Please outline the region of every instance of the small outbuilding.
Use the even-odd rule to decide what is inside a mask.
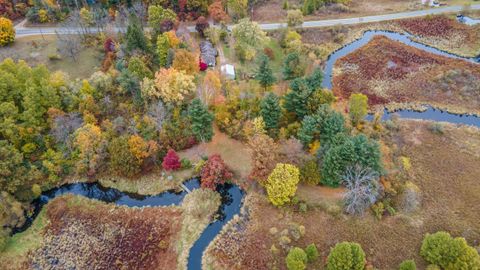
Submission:
[[[234,80],[235,78],[235,71],[234,66],[229,64],[226,64],[221,66],[221,71],[222,73],[226,78]]]
[[[211,42],[207,41],[202,41],[200,44],[200,48],[201,56],[200,54],[201,61],[211,67],[214,67],[216,64],[216,57],[218,54],[218,52]]]

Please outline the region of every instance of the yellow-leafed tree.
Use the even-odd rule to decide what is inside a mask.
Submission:
[[[4,46],[13,43],[15,39],[15,32],[12,21],[6,18],[2,17],[0,17],[0,46]]]
[[[294,165],[288,164],[278,163],[268,178],[265,186],[267,190],[268,198],[273,205],[277,206],[281,206],[286,203],[290,202],[291,198],[295,195],[300,177],[300,173],[298,168]]]
[[[194,76],[189,75],[184,72],[186,71],[179,71],[173,68],[167,69],[161,69],[156,73],[155,78],[155,83],[156,89],[155,93],[151,93],[153,96],[161,98],[164,102],[169,103],[179,103],[183,101],[185,97],[191,94],[195,91],[196,87],[194,81]]]

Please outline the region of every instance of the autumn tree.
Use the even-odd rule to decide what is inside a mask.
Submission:
[[[193,75],[199,72],[198,58],[199,60],[198,55],[185,49],[179,49],[177,50],[176,50],[174,58],[172,67],[179,71],[184,71],[187,73],[185,74]]]
[[[191,124],[192,131],[198,141],[206,142],[211,140],[213,135],[213,131],[212,124],[214,117],[202,103],[199,99],[194,99],[189,106],[188,110],[188,114]]]
[[[302,270],[306,269],[307,259],[307,255],[304,250],[298,247],[294,247],[290,249],[288,254],[285,260],[287,267],[288,270]]]
[[[286,203],[290,202],[291,198],[295,195],[297,189],[297,185],[299,181],[300,175],[299,169],[293,165],[287,164],[278,163],[268,178],[265,185],[267,192],[268,197],[271,203],[276,206],[281,206]]]
[[[204,78],[203,83],[199,90],[200,91],[199,96],[205,105],[206,103],[207,107],[214,99],[215,101],[215,97],[221,94],[221,88],[222,86],[219,72],[214,70],[207,70],[206,74]]]
[[[288,10],[287,13],[287,22],[288,26],[293,27],[299,26],[302,25],[303,21],[303,15],[301,10],[296,9],[294,10]]]
[[[261,54],[259,57],[258,63],[258,68],[255,74],[255,79],[259,81],[260,85],[264,87],[266,91],[268,86],[270,86],[275,83],[276,80],[273,74],[273,72],[269,65],[269,59],[265,54]]]
[[[169,20],[170,21],[175,21],[177,17],[176,13],[172,10],[167,8],[163,8],[162,6],[158,5],[150,5],[148,8],[148,23],[149,25],[157,34],[162,32],[161,30],[161,26],[162,22]]]
[[[159,63],[161,67],[165,67],[167,64],[167,58],[168,52],[170,48],[169,40],[168,36],[164,34],[158,36],[157,39],[157,44],[156,52],[158,57]]]
[[[327,270],[361,270],[365,269],[365,265],[366,261],[365,258],[365,254],[363,250],[359,244],[351,242],[344,242],[340,243],[337,243],[334,248],[332,248],[328,256],[327,261]]]
[[[238,24],[234,25],[232,30],[232,34],[235,39],[235,45],[234,47],[237,54],[242,60],[252,60],[255,56],[258,48],[263,48],[265,43],[269,40],[265,33],[256,22],[253,22],[246,18],[239,21]]]
[[[215,155],[210,156],[203,167],[201,173],[201,184],[202,188],[208,188],[214,190],[218,184],[222,184],[229,180],[233,177],[233,174],[218,154],[213,154]]]
[[[173,149],[169,149],[166,155],[163,160],[162,165],[163,169],[169,171],[174,171],[180,169],[181,167],[180,159],[177,154]]]
[[[183,101],[186,97],[194,92],[196,88],[194,81],[194,76],[188,75],[183,71],[178,71],[172,67],[168,69],[161,69],[156,73],[155,78],[156,91],[151,95],[161,99],[167,103],[179,103]]]
[[[4,46],[13,43],[15,39],[15,29],[14,29],[12,21],[9,19],[4,17],[0,17],[0,46]]]
[[[85,124],[76,131],[74,145],[78,151],[77,170],[80,173],[85,173],[90,176],[94,175],[103,164],[105,156],[105,152],[106,142],[104,135],[99,127],[93,124]]]
[[[293,52],[289,54],[288,54],[284,60],[282,73],[285,80],[288,80],[300,77],[304,74],[305,68],[303,61],[301,58],[300,54],[297,52]]]
[[[281,109],[278,96],[272,92],[268,92],[264,97],[260,105],[262,118],[265,122],[265,127],[269,132],[269,133],[275,135],[278,131],[279,126],[279,122],[281,115]]]
[[[153,79],[153,74],[152,72],[141,58],[137,56],[132,56],[129,60],[127,69],[133,74],[136,75],[139,80],[141,80],[146,77],[151,79],[152,77]]]
[[[139,173],[140,171],[140,167],[137,160],[133,154],[129,149],[128,136],[120,136],[112,139],[108,146],[108,150],[110,158],[109,161],[109,167],[113,173],[124,176],[131,177]]]
[[[354,125],[361,123],[367,114],[368,110],[368,97],[363,94],[359,93],[357,94],[353,94],[350,96],[349,103],[349,112],[352,123]]]
[[[195,26],[195,30],[203,37],[205,36],[204,32],[208,27],[209,29],[209,24],[207,20],[204,16],[200,16],[197,20]]]
[[[208,12],[211,17],[216,21],[218,22],[222,22],[226,23],[230,21],[230,17],[228,15],[225,11],[224,7],[221,0],[215,0],[208,8]]]
[[[275,166],[277,160],[278,152],[278,146],[273,139],[268,136],[263,134],[259,134],[249,139],[248,144],[252,151],[252,170],[249,176],[250,179],[258,182],[261,184],[263,184]]]
[[[247,14],[247,12],[248,0],[228,0],[227,3],[228,11],[231,16],[236,19],[245,17]]]

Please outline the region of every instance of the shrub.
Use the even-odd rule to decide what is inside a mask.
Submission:
[[[11,20],[3,17],[0,17],[0,46],[4,46],[13,43],[15,39],[15,30],[13,26],[13,24]]]
[[[229,180],[233,177],[232,173],[218,154],[213,154],[215,155],[210,156],[203,167],[201,173],[201,187],[203,188],[216,189],[217,184],[221,184],[225,183],[225,181]]]
[[[444,133],[444,128],[442,124],[437,122],[433,123],[432,123],[428,126],[428,130],[434,134],[441,135],[445,134]]]
[[[439,267],[436,265],[431,264],[427,266],[426,269],[427,270],[441,270],[440,267]]]
[[[404,186],[403,189],[400,199],[400,206],[402,210],[408,213],[414,212],[415,211],[420,207],[421,203],[421,192],[417,185],[409,181],[407,181]]]
[[[181,168],[181,165],[179,157],[175,151],[173,149],[169,149],[166,156],[164,158],[162,164],[163,169],[167,171],[173,171],[177,170]]]
[[[399,270],[416,270],[416,265],[414,260],[406,260],[402,262],[399,266]]]
[[[303,16],[302,11],[301,11],[297,9],[295,10],[291,10],[287,11],[287,22],[288,26],[293,27],[298,26],[302,24],[304,19]]]
[[[309,263],[313,262],[317,260],[319,255],[316,245],[313,243],[309,245],[305,248],[305,250],[307,257]]]
[[[290,250],[286,258],[286,262],[287,268],[289,270],[302,270],[306,269],[307,257],[307,255],[301,248],[295,247],[291,249]]]
[[[346,171],[343,181],[347,189],[347,191],[344,196],[345,211],[350,214],[361,214],[373,204],[376,202],[380,192],[380,185],[378,175],[377,173],[369,169],[363,168],[359,166],[349,167]]]
[[[474,248],[468,245],[465,239],[460,237],[455,238],[451,237],[449,233],[441,231],[433,234],[427,234],[422,243],[420,254],[427,262],[437,265],[443,269],[451,270],[470,269],[480,269],[480,256]]]
[[[316,185],[320,183],[321,177],[317,162],[315,159],[313,159],[308,161],[301,167],[300,174],[300,180],[305,183]]]
[[[351,120],[353,125],[356,125],[362,122],[368,111],[368,99],[366,95],[362,94],[358,93],[360,94],[353,94],[350,96],[349,103],[349,112]]]
[[[327,270],[363,270],[365,267],[365,254],[360,245],[356,243],[350,242],[343,242],[335,245],[335,247],[331,250],[329,255],[327,259]]]
[[[190,160],[186,158],[182,158],[180,162],[181,164],[181,168],[183,169],[187,169],[192,168],[192,164]]]
[[[268,197],[271,203],[276,206],[281,206],[289,202],[296,192],[300,174],[298,168],[293,165],[278,163],[275,168],[267,179],[266,186]]]

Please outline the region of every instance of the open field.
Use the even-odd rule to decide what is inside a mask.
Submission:
[[[248,193],[245,206],[248,210],[248,219],[238,219],[236,225],[231,224],[224,232],[209,248],[205,262],[213,269],[270,269],[274,264],[280,269],[286,269],[284,261],[286,252],[282,245],[303,247],[314,242],[319,250],[321,257],[315,264],[311,265],[311,269],[324,269],[323,265],[330,248],[336,243],[342,241],[354,241],[360,243],[367,255],[368,263],[379,269],[397,269],[398,264],[405,259],[415,259],[418,269],[425,269],[426,263],[419,255],[419,250],[424,233],[445,230],[456,236],[463,236],[474,246],[480,244],[480,225],[478,221],[478,214],[475,210],[480,202],[480,185],[477,177],[480,172],[480,130],[473,128],[448,125],[443,125],[444,135],[434,134],[429,129],[431,123],[423,121],[405,121],[400,121],[400,132],[384,137],[385,143],[398,146],[399,155],[410,157],[412,166],[410,180],[418,186],[423,194],[422,205],[418,212],[409,215],[399,210],[396,215],[377,220],[370,214],[357,218],[344,215],[332,203],[329,209],[311,206],[305,215],[291,210],[292,208],[274,208],[263,195],[253,192]],[[300,224],[304,226],[305,234],[296,241],[293,233]],[[289,237],[291,243],[285,243],[285,235]]]
[[[6,58],[11,58],[15,60],[24,60],[30,65],[38,65],[42,64],[47,66],[52,71],[62,71],[67,73],[72,78],[87,78],[96,71],[101,64],[103,54],[94,48],[83,48],[79,54],[76,62],[69,58],[64,58],[53,60],[49,59],[50,56],[57,55],[57,40],[55,35],[45,35],[44,37],[40,36],[33,36],[23,37],[16,39],[15,43],[8,47],[0,48],[0,61],[2,61]]]
[[[360,92],[366,94],[369,98],[370,105],[384,105],[390,103],[409,103],[430,104],[434,106],[447,109],[451,111],[465,113],[480,113],[480,99],[478,94],[480,90],[480,66],[466,61],[440,56],[414,48],[378,35],[366,45],[338,60],[334,68],[333,91],[337,96],[347,99],[353,93]]]
[[[364,32],[370,30],[381,30],[392,31],[400,33],[408,33],[416,35],[415,41],[449,52],[455,54],[467,57],[474,57],[480,55],[480,24],[470,26],[460,23],[456,20],[454,15],[441,15],[437,16],[421,17],[417,18],[366,24],[351,26],[340,26],[328,28],[314,28],[304,29],[300,31],[303,43],[321,45],[331,52],[361,37]],[[480,12],[476,11],[468,13],[474,17],[478,17]]]

